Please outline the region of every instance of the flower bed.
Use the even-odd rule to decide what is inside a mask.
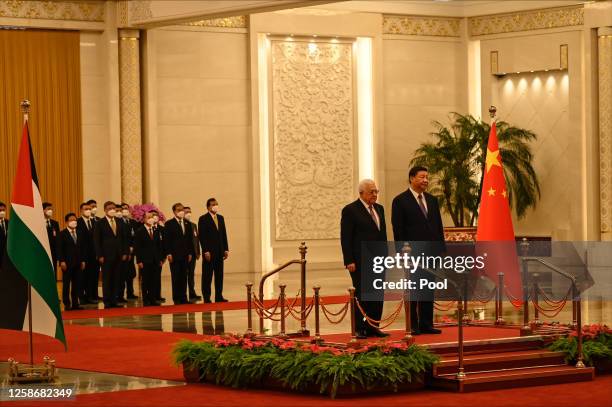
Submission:
[[[583,360],[586,365],[590,366],[594,366],[599,373],[604,373],[612,371],[612,330],[605,325],[592,324],[583,326]],[[548,347],[551,351],[561,351],[566,353],[566,360],[573,364],[577,362],[577,334],[573,330],[567,337],[559,338]]]
[[[210,342],[196,342],[184,340],[176,345],[173,351],[175,363],[182,364],[187,381],[207,381],[239,388],[252,387],[280,387],[302,392],[316,391],[334,397],[338,394],[357,393],[383,390],[392,391],[423,386],[425,374],[439,358],[421,346],[395,342],[381,342],[360,347],[343,349],[278,339],[258,340],[235,336],[216,337]]]

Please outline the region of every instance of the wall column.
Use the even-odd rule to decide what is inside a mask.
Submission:
[[[123,201],[132,204],[141,203],[143,198],[142,183],[141,115],[140,90],[140,57],[139,30],[123,30],[119,31],[119,62],[120,72],[119,76],[120,88],[121,174],[121,196]]]
[[[598,29],[598,113],[599,118],[598,122],[599,132],[600,156],[600,184],[601,240],[612,240],[612,65],[612,27],[603,27]]]

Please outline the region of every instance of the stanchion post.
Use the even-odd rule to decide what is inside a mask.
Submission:
[[[469,323],[471,319],[468,312],[468,273],[464,273],[463,276],[463,320],[465,324],[469,324]]]
[[[410,302],[410,293],[408,288],[404,292],[404,301],[405,323],[405,334],[402,340],[410,345],[414,343],[414,338],[411,333],[412,329],[411,328]]]
[[[523,284],[523,325],[520,331],[522,336],[531,335],[532,331],[529,322],[529,285],[528,264],[526,260],[522,257],[521,261]],[[526,238],[523,238],[520,246],[521,256],[526,257],[528,253],[529,247],[529,243]]]
[[[574,283],[572,283],[571,290],[571,295],[572,301],[571,299],[572,307],[572,319],[571,328],[576,330],[577,326],[577,292],[576,287]]]
[[[252,288],[253,284],[252,282],[248,282],[246,283],[247,293],[247,319],[248,327],[245,336],[253,336],[252,321]]]
[[[315,334],[314,338],[312,342],[315,343],[320,344],[322,341],[320,334],[320,286],[316,285],[313,287],[314,293],[314,301],[315,323]]]
[[[538,289],[539,291],[538,274],[534,273],[533,293],[534,311],[534,318],[533,325],[537,327],[541,325],[542,324],[540,320],[539,319],[539,296]]]
[[[301,324],[300,329],[302,335],[306,336],[308,335],[308,331],[306,327],[306,259],[307,247],[303,241],[299,248],[300,258],[300,262],[301,272],[300,276],[301,280],[301,301],[300,324]]]
[[[285,294],[286,284],[279,284],[280,292],[280,332],[278,336],[281,338],[285,338],[287,337],[286,333],[285,306]]]
[[[581,308],[581,299],[580,294],[577,289],[574,280],[573,285],[573,290],[576,294],[576,313],[577,323],[576,327],[577,333],[577,359],[576,368],[585,368],[585,365],[583,361],[583,336],[582,331]]]
[[[462,379],[466,377],[464,369],[464,345],[463,322],[463,303],[461,298],[459,298],[458,303],[457,317],[458,327],[458,371],[456,375],[456,379]]]
[[[351,338],[348,344],[357,344],[356,331],[355,308],[356,304],[355,303],[355,288],[353,287],[348,288],[349,294],[349,310],[351,318]]]
[[[500,272],[498,275],[497,299],[496,319],[495,324],[500,325],[504,324],[503,313],[503,303],[504,281],[504,273]]]

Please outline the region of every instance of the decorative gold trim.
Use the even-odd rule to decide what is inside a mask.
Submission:
[[[248,21],[247,16],[232,16],[234,17],[221,18],[205,20],[190,22],[181,24],[185,26],[204,27],[231,28],[248,28]]]
[[[612,62],[612,36],[608,35],[598,36],[598,114],[599,140],[600,180],[600,227],[602,235],[612,232]],[[610,236],[602,236],[602,238],[610,238]]]
[[[490,61],[491,69],[490,67],[491,74],[496,74],[499,72],[498,63],[499,59],[499,55],[498,51],[491,51],[490,54]]]
[[[94,22],[103,22],[105,19],[105,1],[96,0],[84,1],[42,1],[32,0],[26,1],[22,0],[18,1],[14,0],[10,1],[4,0],[0,2],[0,17],[36,19],[61,20],[83,21]]]
[[[129,20],[128,1],[126,0],[119,0],[121,1],[117,1],[117,18],[118,26],[121,27],[127,27],[129,24]]]
[[[568,69],[568,45],[566,44],[561,44],[560,47],[560,69]]]
[[[468,17],[468,30],[470,36],[476,36],[515,32],[584,25],[584,9],[583,5],[566,7],[534,10],[512,13],[472,17]]]
[[[411,15],[383,15],[383,34],[393,34],[417,36],[430,36],[457,37],[461,37],[461,18],[449,17],[417,16]]]
[[[154,18],[151,9],[151,5],[152,1],[148,0],[129,0],[129,23],[136,22],[140,22]]]

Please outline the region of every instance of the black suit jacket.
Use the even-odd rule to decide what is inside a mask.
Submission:
[[[345,266],[352,263],[356,264],[357,269],[361,269],[362,252],[362,242],[374,241],[383,242],[387,242],[386,225],[384,211],[384,207],[376,203],[373,205],[380,221],[380,231],[372,217],[360,199],[357,200],[343,207],[341,218],[341,243],[344,262]]]
[[[80,217],[77,220],[77,230],[83,235],[83,239],[85,244],[84,250],[87,261],[95,261],[96,256],[94,240],[94,230],[97,223],[91,219],[90,220],[91,229],[88,229],[84,218]]]
[[[193,244],[193,232],[190,221],[183,219],[183,222],[185,231],[184,234],[176,218],[173,218],[165,223],[163,233],[164,250],[166,255],[172,255],[173,260],[180,260],[185,258],[189,255],[195,256]]]
[[[82,231],[80,231],[77,226],[76,232],[77,238],[76,244],[67,228],[61,231],[56,240],[57,244],[57,258],[58,262],[65,262],[69,268],[80,267],[81,262],[86,262],[86,238]]]
[[[57,260],[57,239],[60,233],[60,228],[58,222],[52,219],[45,219],[45,223],[49,241],[51,250],[52,257]]]
[[[124,236],[125,236],[124,226],[121,221],[115,219],[115,223],[117,228],[117,232],[115,235],[107,219],[104,218],[97,221],[94,230],[94,243],[97,258],[104,257],[105,261],[113,261],[121,258],[121,256],[128,254],[128,246]]]
[[[153,263],[158,264],[163,260],[164,256],[159,231],[152,231],[153,239],[149,234],[146,226],[143,225],[138,229],[136,230],[134,238],[134,253],[137,263]]]
[[[434,196],[425,192],[424,194],[427,207],[427,218],[423,213],[416,199],[409,189],[394,198],[392,205],[392,224],[395,241],[432,242],[439,242],[430,246],[425,250],[431,255],[437,255],[445,250],[443,226],[438,201]]]
[[[0,228],[0,268],[2,268],[2,265],[3,257],[6,251],[8,229],[8,227],[9,222],[8,219],[4,219],[4,229]]]
[[[223,215],[217,214],[218,228],[215,224],[212,215],[208,212],[199,218],[198,224],[199,234],[199,238],[202,250],[202,253],[210,252],[212,257],[217,258],[222,256],[225,251],[229,251],[227,233]]]

